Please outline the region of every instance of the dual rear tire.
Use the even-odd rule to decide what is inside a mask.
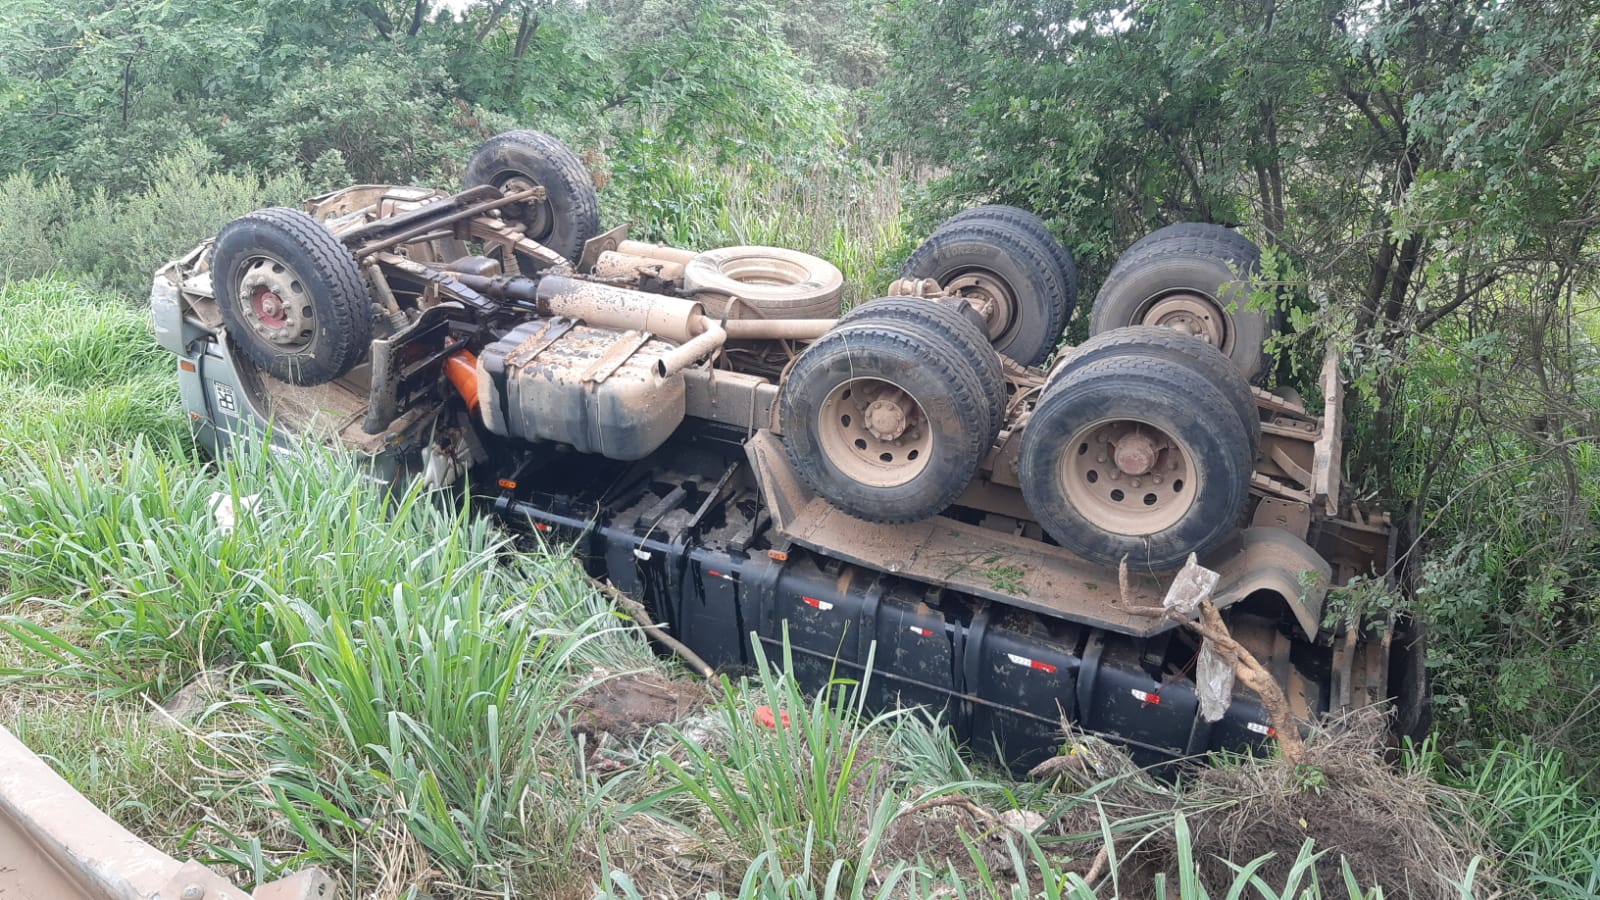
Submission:
[[[1247,381],[1257,384],[1267,376],[1270,361],[1265,346],[1274,324],[1253,297],[1258,287],[1261,252],[1249,239],[1223,226],[1201,223],[1181,223],[1164,227],[1139,240],[1119,257],[1098,292],[1090,319],[1090,336],[1129,326],[1144,325],[1162,327],[1203,340],[1220,350]]]
[[[1088,561],[1114,567],[1125,559],[1137,571],[1161,571],[1180,565],[1188,554],[1212,551],[1235,531],[1247,498],[1260,427],[1249,387],[1218,350],[1192,337],[1149,326],[1113,331],[1079,348],[1055,370],[1023,433],[1018,466],[1025,502],[1039,524],[1055,541]],[[801,481],[836,507],[865,521],[902,524],[938,514],[961,496],[997,435],[1004,390],[996,354],[967,315],[950,305],[924,299],[888,298],[864,304],[803,352],[780,389],[779,417],[789,458]]]
[[[1024,431],[1019,456],[1019,475],[1026,504],[1044,530],[1058,543],[1089,561],[1112,567],[1125,560],[1136,571],[1161,571],[1181,565],[1191,552],[1203,555],[1218,546],[1236,530],[1248,496],[1259,426],[1249,388],[1218,351],[1194,338],[1152,328],[1108,332],[1097,346],[1086,346],[1054,373]]]
[[[964,298],[980,312],[986,337],[996,350],[1023,365],[1041,365],[1054,350],[1077,302],[1077,272],[1070,253],[1058,243],[1038,217],[1014,206],[986,205],[959,213],[944,221],[907,260],[900,273],[902,279],[934,279],[946,292]]]
[[[998,359],[976,326],[957,312],[939,309],[931,300],[892,298],[864,304],[801,353],[779,390],[779,419],[790,461],[801,481],[836,507],[868,522],[907,523],[937,514],[954,502],[973,478],[983,454],[991,447],[999,425],[994,396],[999,382]]]

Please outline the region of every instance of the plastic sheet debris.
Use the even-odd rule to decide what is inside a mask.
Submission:
[[[260,497],[259,493],[235,498],[231,493],[218,491],[211,494],[208,502],[208,506],[221,533],[228,534],[234,530],[239,517],[252,511]]]
[[[1196,664],[1196,677],[1201,717],[1208,722],[1216,722],[1223,718],[1232,699],[1232,692],[1236,676],[1234,666],[1216,650],[1212,641],[1208,638],[1203,641]]]
[[[1195,554],[1191,553],[1185,565],[1176,575],[1163,601],[1163,607],[1170,612],[1177,612],[1185,616],[1194,616],[1198,611],[1201,603],[1210,597],[1220,577],[1218,572],[1207,569],[1198,564]]]

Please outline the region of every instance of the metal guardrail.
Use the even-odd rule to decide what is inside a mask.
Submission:
[[[317,869],[307,869],[246,893],[196,861],[179,862],[131,833],[93,805],[4,727],[0,727],[0,896],[8,900],[336,900],[334,881]]]

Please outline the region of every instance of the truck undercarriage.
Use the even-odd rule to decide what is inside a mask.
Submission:
[[[1274,731],[1260,698],[1240,687],[1218,722],[1200,715],[1195,672],[1201,641],[1161,609],[1173,569],[1192,553],[1220,576],[1212,598],[1235,636],[1272,674],[1301,722],[1393,700],[1397,732],[1415,731],[1426,715],[1419,647],[1401,622],[1330,615],[1329,589],[1389,572],[1395,535],[1385,516],[1361,510],[1342,492],[1338,358],[1330,354],[1320,383],[1324,413],[1310,413],[1296,396],[1249,386],[1261,371],[1258,315],[1227,299],[1232,281],[1247,281],[1241,239],[1214,226],[1185,226],[1127,252],[1106,284],[1139,282],[1133,302],[1100,294],[1093,337],[1043,371],[1077,290],[1069,256],[1010,207],[942,225],[883,299],[839,315],[839,272],[819,259],[769,247],[693,252],[627,241],[624,228],[599,235],[591,188],[572,187],[571,162],[542,135],[518,131],[479,150],[462,193],[366,185],[249,216],[158,273],[152,297],[159,341],[177,355],[184,401],[202,444],[220,454],[241,439],[322,440],[366,454],[383,478],[422,477],[439,486],[465,482],[505,522],[573,553],[591,573],[643,601],[653,618],[715,667],[752,666],[753,642],[788,643],[803,685],[872,670],[873,702],[932,706],[964,741],[1024,766],[1056,751],[1064,721],[1122,744],[1142,764],[1263,745]],[[1158,284],[1175,258],[1222,264],[1211,284]]]

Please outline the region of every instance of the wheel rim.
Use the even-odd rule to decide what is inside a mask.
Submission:
[[[749,256],[729,260],[721,266],[721,274],[740,284],[774,286],[790,286],[804,283],[810,274],[805,267],[793,262],[769,257]]]
[[[992,344],[1007,336],[1012,330],[1017,319],[1018,301],[1015,293],[1005,279],[987,270],[966,270],[946,284],[946,289],[968,300],[984,318],[987,335]]]
[[[889,382],[871,378],[850,379],[834,388],[825,399],[819,412],[819,444],[827,459],[846,476],[863,485],[878,488],[896,487],[911,481],[927,468],[933,444],[932,432],[922,406],[904,390]]]
[[[255,333],[273,345],[289,349],[306,347],[313,342],[315,333],[315,313],[311,297],[297,273],[285,263],[269,255],[254,255],[244,260],[236,299],[243,318]]]
[[[554,216],[547,196],[544,200],[519,202],[507,208],[510,215],[524,223],[526,236],[537,242],[542,242],[548,238],[553,228]],[[508,173],[496,182],[504,194],[511,194],[527,190],[540,186],[537,182],[520,173]]]
[[[1232,338],[1226,312],[1215,299],[1204,294],[1185,291],[1166,294],[1147,302],[1143,313],[1134,324],[1149,325],[1169,328],[1201,339],[1226,353],[1231,347]]]
[[[1133,536],[1153,534],[1175,525],[1193,507],[1199,492],[1199,477],[1189,448],[1158,427],[1133,419],[1103,420],[1080,429],[1069,442],[1058,472],[1065,495],[1090,523],[1106,532]]]

